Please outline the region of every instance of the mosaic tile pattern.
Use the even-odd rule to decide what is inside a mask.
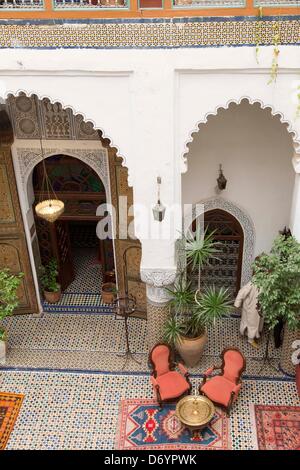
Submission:
[[[103,278],[102,269],[101,265],[98,260],[98,253],[97,248],[77,248],[74,257],[75,279],[63,293],[59,302],[55,304],[50,304],[44,301],[43,306],[44,311],[50,313],[95,313],[112,314],[112,307],[103,303],[100,292]]]
[[[126,398],[152,398],[152,391],[148,374],[122,374],[118,375],[110,374],[89,374],[32,372],[4,371],[1,375],[1,388],[7,392],[22,393],[25,397],[19,417],[7,445],[7,449],[114,449],[120,400]],[[298,398],[295,383],[290,381],[244,380],[242,389],[230,417],[230,430],[233,449],[253,449],[251,420],[249,408],[251,404],[284,405],[298,405]],[[198,386],[200,379],[192,379],[194,388]]]
[[[256,46],[257,38],[257,17],[200,17],[186,18],[132,19],[110,19],[90,20],[87,24],[86,20],[36,20],[29,23],[25,21],[10,20],[0,21],[0,48],[44,48],[48,49],[63,48],[97,48],[101,49],[124,48],[176,48],[234,46]],[[300,44],[300,25],[299,16],[264,17],[260,22],[260,45],[274,44],[274,24],[276,23],[280,32],[281,44]]]
[[[125,336],[123,320],[113,315],[106,316],[70,314],[56,315],[48,314],[41,318],[25,317],[20,316],[7,319],[5,323],[8,332],[9,348],[6,367],[20,367],[31,368],[114,371],[121,371],[124,364],[124,358],[117,355],[125,351]],[[199,375],[213,364],[220,364],[219,356],[223,348],[231,345],[239,348],[247,358],[246,376],[283,377],[283,373],[273,368],[278,366],[280,350],[275,350],[271,341],[270,349],[271,365],[266,364],[262,371],[262,358],[265,348],[265,335],[261,340],[261,347],[257,350],[251,347],[246,340],[240,337],[238,328],[240,323],[238,318],[230,318],[222,321],[209,335],[209,339],[200,364],[189,371],[194,375]],[[129,322],[129,335],[131,348],[137,355],[140,365],[132,361],[126,363],[126,370],[132,372],[137,371],[144,372],[148,371],[148,350],[146,342],[147,334],[147,321],[132,317]]]

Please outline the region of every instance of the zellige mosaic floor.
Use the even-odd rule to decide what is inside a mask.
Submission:
[[[0,377],[0,388],[5,391],[24,394],[25,398],[17,421],[8,443],[7,449],[114,449],[118,419],[119,403],[122,398],[152,398],[152,391],[148,374],[119,374],[71,373],[2,371]],[[299,403],[294,381],[254,380],[244,380],[242,389],[238,400],[232,411],[230,419],[230,432],[233,449],[254,449],[252,426],[250,415],[250,404],[270,404],[294,405]],[[194,389],[199,383],[199,379],[192,379]]]

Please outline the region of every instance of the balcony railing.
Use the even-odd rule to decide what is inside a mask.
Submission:
[[[193,8],[197,9],[210,8],[243,8],[246,4],[246,0],[173,0],[174,8]]]
[[[53,0],[54,9],[64,10],[65,9],[73,10],[76,9],[100,9],[98,8],[120,9],[129,8],[129,0]]]
[[[0,10],[9,10],[13,9],[26,10],[39,10],[44,9],[44,0],[0,0]]]

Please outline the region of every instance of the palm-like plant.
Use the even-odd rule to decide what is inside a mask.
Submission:
[[[209,260],[214,258],[217,259],[216,254],[220,251],[217,247],[218,243],[214,241],[214,237],[215,231],[208,232],[207,228],[202,234],[199,225],[196,229],[196,233],[195,235],[188,229],[185,239],[185,250],[187,263],[191,265],[193,270],[197,268],[198,270],[198,291],[200,291],[200,280],[201,270],[209,261]]]
[[[228,289],[222,288],[217,290],[214,286],[206,287],[202,293],[200,290],[200,272],[202,267],[212,258],[218,253],[217,244],[214,240],[214,232],[207,233],[207,229],[202,236],[197,228],[195,239],[192,239],[192,234],[190,231],[185,241],[185,250],[188,264],[191,264],[193,269],[198,267],[198,288],[196,292],[193,292],[191,282],[186,281],[186,270],[181,270],[178,276],[173,288],[166,289],[169,294],[170,298],[169,304],[171,315],[166,324],[164,337],[165,341],[172,345],[180,343],[182,336],[191,338],[195,338],[203,335],[208,327],[215,324],[218,319],[229,313],[232,307]]]

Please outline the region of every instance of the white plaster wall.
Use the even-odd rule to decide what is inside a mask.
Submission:
[[[242,208],[250,215],[255,226],[256,236],[255,255],[270,250],[273,239],[278,235],[278,231],[289,225],[295,174],[292,161],[294,151],[292,137],[287,131],[286,126],[280,122],[279,117],[273,117],[268,109],[262,110],[258,104],[250,105],[246,100],[239,104],[231,104],[228,109],[220,109],[217,116],[209,116],[206,124],[202,124],[189,147],[189,153],[187,154],[188,170],[182,177],[182,197],[183,203],[195,203],[218,194],[215,184],[221,162],[224,173],[228,181],[226,189],[220,194]]]
[[[135,202],[151,208],[156,198],[156,176],[161,175],[162,183],[161,198],[165,205],[181,202],[181,171],[184,167],[182,158],[192,130],[197,128],[197,123],[206,119],[206,115],[229,102],[247,96],[254,100],[261,100],[264,105],[270,105],[290,123],[290,128],[295,130],[298,138],[300,134],[300,120],[295,121],[296,97],[296,86],[300,76],[300,55],[298,46],[281,47],[280,59],[280,72],[276,85],[267,85],[272,57],[272,47],[262,47],[260,53],[260,64],[256,62],[254,48],[249,47],[166,50],[0,50],[0,94],[15,93],[22,90],[28,93],[35,93],[41,98],[45,96],[71,107],[102,130],[123,157],[129,169],[129,181],[133,186]],[[174,267],[174,245],[169,239],[153,241],[137,230],[136,236],[141,239],[143,246],[142,266],[146,268],[165,267]],[[172,236],[176,238],[180,226],[175,224]],[[168,209],[162,227],[168,223],[170,213]],[[149,221],[152,228],[156,227],[150,213]]]

